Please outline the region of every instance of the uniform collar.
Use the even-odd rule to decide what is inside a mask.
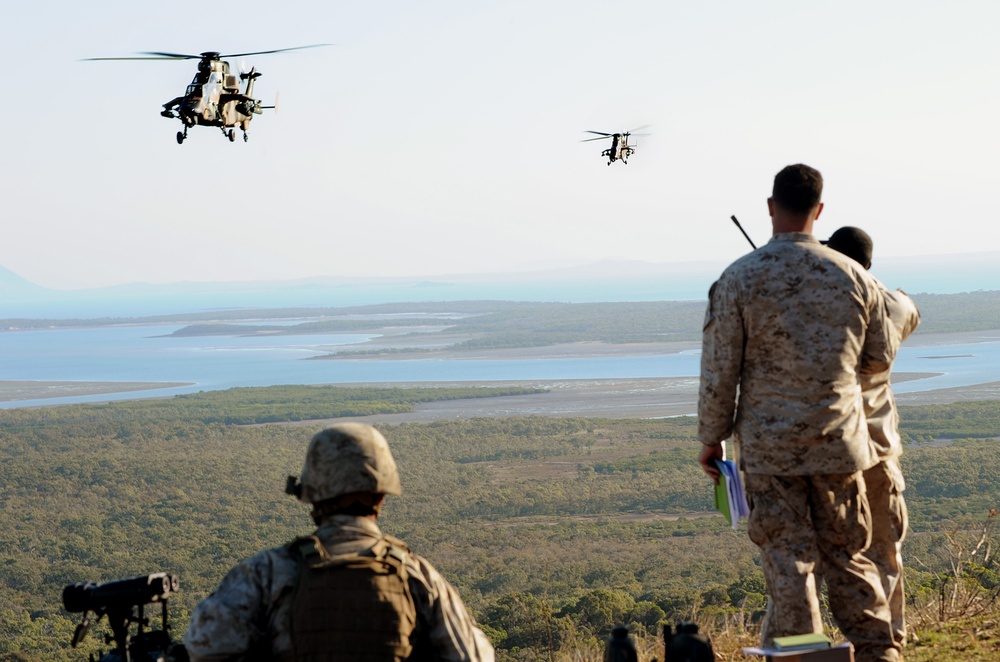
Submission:
[[[331,535],[339,531],[350,532],[360,535],[369,535],[377,538],[381,538],[382,534],[376,522],[369,518],[337,514],[339,515],[332,515],[324,519],[314,534],[322,536]]]
[[[813,235],[808,233],[792,232],[774,234],[768,243],[779,242],[788,242],[820,244],[819,240]]]

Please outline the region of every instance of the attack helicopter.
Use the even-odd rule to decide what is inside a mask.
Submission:
[[[629,145],[629,140],[630,136],[645,136],[650,134],[635,132],[645,130],[650,125],[644,125],[633,130],[619,133],[609,133],[594,131],[585,131],[586,133],[597,134],[599,137],[582,140],[581,142],[587,142],[607,139],[610,138],[612,142],[610,147],[602,151],[601,156],[607,158],[609,167],[615,160],[620,160],[627,165],[627,159],[635,152],[636,144]]]
[[[230,63],[221,58],[242,57],[285,52],[327,46],[331,44],[316,44],[305,46],[254,52],[227,54],[209,51],[196,55],[165,52],[141,52],[138,57],[119,57],[87,58],[86,61],[131,60],[199,60],[197,72],[183,94],[163,104],[162,116],[182,121],[184,128],[175,135],[179,145],[187,138],[188,129],[197,125],[219,127],[224,135],[231,142],[235,141],[235,128],[241,128],[244,141],[248,140],[247,128],[254,115],[262,114],[264,109],[276,109],[277,104],[268,106],[253,97],[254,82],[263,74],[252,67],[249,72],[231,73]],[[241,82],[246,82],[242,90]]]

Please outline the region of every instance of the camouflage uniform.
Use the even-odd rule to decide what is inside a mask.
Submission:
[[[185,638],[185,645],[192,661],[241,660],[263,654],[262,659],[272,659],[292,652],[289,613],[294,584],[298,576],[298,562],[285,546],[259,552],[232,569],[213,593],[199,604],[193,613]],[[493,648],[468,612],[457,592],[425,559],[410,553],[405,563],[418,613],[418,623],[428,628],[434,659],[461,661],[493,661]],[[334,515],[325,519],[315,534],[332,555],[359,553],[372,547],[382,536],[377,524],[370,518]],[[270,652],[261,649],[270,645]]]
[[[891,388],[889,370],[876,374],[862,375],[861,380],[870,437],[880,459],[880,464],[863,472],[872,513],[873,532],[871,545],[865,555],[878,566],[890,608],[894,638],[901,646],[905,643],[904,594],[901,546],[909,521],[903,493],[905,485],[899,462],[902,450],[898,427],[898,414]],[[883,288],[890,319],[901,343],[919,326],[920,314],[911,298],[900,290],[892,291]]]
[[[776,234],[769,243],[732,264],[712,287],[704,326],[699,405],[699,436],[704,445],[716,445],[732,435],[738,447],[750,505],[749,536],[760,548],[771,603],[762,638],[765,646],[776,636],[822,631],[816,589],[816,573],[821,569],[828,584],[832,614],[843,632],[855,644],[858,662],[899,660],[899,652],[892,638],[888,606],[876,566],[862,554],[871,541],[871,516],[861,473],[879,462],[869,438],[858,374],[888,372],[899,342],[888,321],[883,293],[875,280],[853,260],[821,245],[812,235],[800,233]]]

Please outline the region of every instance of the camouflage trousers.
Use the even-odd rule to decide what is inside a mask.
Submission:
[[[908,513],[903,495],[904,485],[898,459],[888,459],[863,473],[872,514],[872,542],[865,555],[877,566],[889,605],[894,639],[901,648],[905,644],[906,634],[904,612],[904,588],[901,550],[908,524]]]
[[[889,609],[876,566],[862,554],[871,542],[872,520],[861,471],[851,474],[799,476],[746,475],[746,492],[751,511],[748,528],[749,538],[760,548],[762,565],[769,593],[769,602],[762,634],[762,645],[769,646],[775,637],[823,631],[817,586],[820,575],[826,580],[831,613],[838,627],[854,646],[856,662],[896,662],[902,659],[898,644],[893,640]]]

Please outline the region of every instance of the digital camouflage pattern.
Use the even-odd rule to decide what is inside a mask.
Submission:
[[[762,569],[767,582],[769,602],[761,639],[763,645],[769,646],[775,637],[823,631],[817,588],[821,576],[826,581],[831,613],[842,632],[855,645],[855,662],[894,662],[901,659],[898,646],[893,643],[889,611],[877,568],[862,552],[868,547],[872,528],[871,513],[860,471],[851,474],[796,476],[747,475],[745,488],[751,511],[748,524],[748,536],[760,548]]]
[[[905,614],[904,575],[901,550],[908,524],[908,513],[904,497],[905,483],[899,462],[902,446],[898,428],[899,418],[890,383],[890,370],[880,373],[862,376],[861,380],[870,435],[881,462],[864,473],[873,520],[872,543],[865,555],[877,565],[890,610],[894,639],[900,646],[904,645],[906,637]],[[888,315],[901,343],[920,325],[920,314],[912,299],[901,290],[892,291],[883,288],[888,308]]]
[[[809,233],[782,233],[728,267],[711,289],[703,331],[699,407],[699,436],[703,444],[716,445],[732,435],[738,446],[741,468],[748,473],[785,475],[842,474],[867,469],[877,462],[868,433],[858,375],[888,371],[898,346],[897,334],[892,333],[881,288],[855,261],[823,245]]]
[[[865,555],[876,565],[888,603],[894,640],[900,647],[904,646],[906,638],[904,580],[904,574],[901,549],[908,525],[908,513],[901,485],[901,472],[898,459],[889,458],[863,473],[872,514],[872,541]]]
[[[844,634],[855,645],[857,662],[894,662],[900,659],[899,646],[894,642],[885,593],[875,564],[862,554],[871,542],[872,520],[861,472],[879,464],[868,430],[859,376],[888,372],[900,342],[888,318],[882,287],[852,259],[824,246],[809,233],[780,233],[760,248],[733,263],[711,288],[704,326],[699,401],[699,438],[710,447],[732,436],[736,443],[750,507],[749,536],[761,549],[762,567],[768,586],[769,606],[761,642],[769,645],[774,636],[822,632],[817,585],[821,576],[827,581],[831,611]]]
[[[366,492],[380,494],[401,495],[401,487],[395,462],[385,438],[374,428],[365,424],[348,423],[331,426],[314,435],[309,444],[300,480],[302,485],[300,500],[313,504],[349,493]]]
[[[212,594],[194,609],[184,640],[192,662],[201,662],[242,659],[252,652],[266,659],[281,658],[291,653],[293,648],[289,626],[292,597],[299,570],[297,559],[286,545],[259,552],[231,570]],[[491,662],[494,658],[493,648],[468,611],[455,589],[425,559],[413,554],[406,554],[405,565],[420,624],[430,630],[419,635],[429,637],[433,660]],[[331,555],[359,554],[370,549],[384,537],[373,519],[334,514],[326,519],[315,533]]]
[[[891,458],[898,458],[902,451],[901,442],[898,430],[898,413],[890,384],[891,370],[887,369],[880,372],[861,375],[861,385],[863,392],[865,411],[869,432],[880,459]],[[917,327],[920,321],[919,311],[910,297],[900,290],[890,291],[876,281],[882,290],[887,306],[887,312],[898,344],[905,340]]]

